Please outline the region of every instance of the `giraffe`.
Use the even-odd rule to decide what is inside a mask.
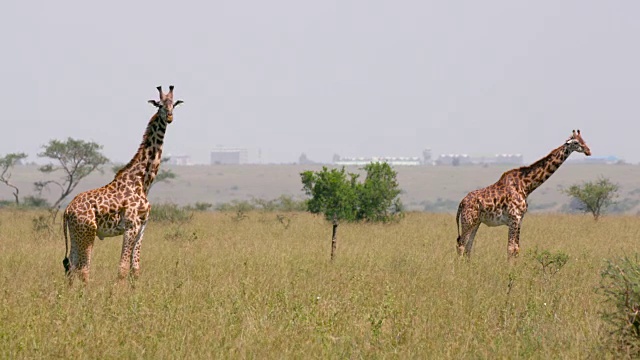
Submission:
[[[518,257],[519,251],[519,237],[523,217],[527,210],[527,197],[550,177],[569,156],[574,151],[590,156],[591,152],[581,135],[579,131],[573,130],[572,134],[566,142],[533,164],[510,170],[504,173],[497,182],[487,187],[472,191],[463,198],[459,205],[456,217],[456,222],[458,230],[457,249],[459,255],[470,256],[474,238],[479,227],[483,223],[490,227],[505,225],[509,226],[508,241],[508,258]]]
[[[70,284],[72,284],[74,275],[79,275],[86,285],[88,281],[92,250],[96,236],[102,241],[105,237],[124,236],[119,267],[119,279],[124,279],[130,272],[133,277],[138,277],[140,266],[140,251],[142,239],[149,216],[151,206],[147,198],[148,193],[160,166],[163,142],[167,126],[173,121],[173,109],[184,101],[180,100],[173,101],[173,85],[170,85],[168,93],[163,93],[161,86],[157,87],[160,99],[147,101],[158,109],[149,121],[141,143],[136,153],[129,163],[119,170],[112,181],[105,186],[78,194],[66,207],[63,217],[63,228],[66,249],[63,265]]]

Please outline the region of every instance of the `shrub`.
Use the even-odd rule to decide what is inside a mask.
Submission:
[[[150,221],[158,222],[179,223],[184,223],[188,222],[192,219],[193,215],[192,211],[185,207],[182,208],[175,204],[171,203],[162,203],[160,204],[156,204],[151,207]]]
[[[280,197],[270,200],[255,198],[249,201],[245,200],[234,200],[228,203],[218,204],[215,208],[215,210],[223,212],[241,212],[245,213],[251,211],[276,212],[286,212],[305,211],[307,208],[307,204],[306,200],[297,200],[289,195],[281,195]]]
[[[193,211],[202,212],[210,210],[213,206],[213,204],[204,202],[197,202],[193,205],[189,205],[184,208]]]
[[[307,200],[295,200],[292,196],[286,195],[282,195],[277,199],[278,203],[277,211],[287,212],[306,211],[307,207]]]
[[[50,232],[52,231],[53,221],[52,217],[49,215],[40,214],[32,219],[32,227],[34,231],[34,232],[38,233],[46,231]]]
[[[7,200],[0,200],[0,208],[10,207],[14,207],[15,205],[15,201]]]
[[[257,199],[253,199],[252,202],[255,206],[255,208],[266,212],[270,212],[281,211],[285,212],[304,211],[306,210],[306,200],[295,200],[292,196],[288,195],[282,195],[275,199],[271,200]]]
[[[558,252],[552,253],[548,250],[541,251],[537,248],[532,251],[532,256],[541,266],[542,273],[545,280],[549,280],[552,276],[558,273],[561,269],[568,262],[569,256],[565,253],[560,251]]]
[[[228,203],[217,204],[215,210],[223,212],[246,212],[251,211],[256,209],[256,206],[252,203],[248,201],[244,200],[234,200]]]
[[[640,356],[640,266],[637,253],[634,258],[624,257],[614,260],[605,260],[606,264],[601,273],[601,281],[597,291],[603,295],[609,307],[602,312],[602,317],[611,328],[612,340],[616,350],[634,357]]]
[[[574,206],[580,211],[587,213],[592,213],[596,222],[606,210],[606,208],[613,204],[613,199],[617,197],[619,186],[613,183],[607,178],[602,177],[596,181],[585,182],[581,185],[573,185],[562,192],[573,198],[572,206]]]
[[[50,206],[49,202],[45,199],[41,197],[37,196],[27,196],[23,198],[22,205],[26,207],[37,208],[49,208]]]

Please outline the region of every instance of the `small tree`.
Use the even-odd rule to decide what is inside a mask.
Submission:
[[[602,177],[595,181],[585,182],[581,185],[574,184],[567,189],[563,190],[564,193],[574,198],[578,205],[577,206],[580,211],[593,214],[595,220],[597,221],[600,217],[605,212],[607,207],[613,204],[613,200],[617,197],[618,185],[613,183],[607,178]]]
[[[9,182],[11,176],[10,169],[23,160],[27,158],[28,155],[24,153],[11,153],[0,158],[0,181],[9,187],[13,188],[13,195],[15,199],[16,205],[20,205],[19,198],[19,188],[13,184]]]
[[[304,192],[311,197],[307,204],[308,210],[313,213],[323,213],[328,221],[332,222],[333,229],[332,234],[331,261],[335,258],[335,253],[337,245],[337,228],[341,220],[352,221],[356,219],[357,209],[357,181],[358,175],[350,173],[346,173],[344,167],[340,170],[334,169],[328,170],[324,165],[321,172],[306,171],[301,173],[301,177]]]
[[[363,168],[366,172],[366,177],[363,183],[357,182],[359,175],[345,172],[344,167],[340,170],[335,169],[329,170],[325,167],[319,172],[306,171],[301,174],[303,189],[311,198],[307,204],[308,210],[313,213],[323,213],[326,219],[332,222],[333,227],[331,259],[334,258],[337,239],[337,228],[340,221],[358,221],[362,220],[376,222],[386,222],[401,214],[402,205],[398,197],[401,191],[398,187],[395,171],[386,163],[370,163]]]
[[[363,168],[366,172],[366,177],[364,182],[359,188],[358,195],[358,219],[376,222],[386,222],[391,220],[402,211],[402,205],[398,197],[401,192],[397,179],[397,173],[386,163],[370,163]]]
[[[54,184],[58,186],[61,192],[59,197],[52,206],[53,209],[57,209],[64,199],[74,190],[81,180],[109,161],[106,157],[101,154],[102,146],[94,142],[88,142],[69,138],[65,141],[52,140],[47,144],[41,147],[45,150],[37,156],[54,160],[57,164],[50,163],[39,168],[40,171],[46,174],[61,170],[64,172],[64,178],[60,181],[52,180],[40,181],[35,183],[36,191],[40,192],[50,184]]]

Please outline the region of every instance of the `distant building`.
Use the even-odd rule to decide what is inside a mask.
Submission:
[[[471,156],[467,154],[441,154],[436,161],[436,165],[451,165],[455,166],[460,165],[514,165],[523,165],[523,156],[520,154],[498,154],[487,156]]]
[[[314,161],[310,159],[309,159],[305,153],[302,153],[299,158],[299,159],[298,163],[304,165],[311,165],[316,164],[318,163]]]
[[[168,159],[167,163],[173,165],[178,165],[182,166],[191,165],[191,161],[190,156],[186,155],[168,155],[169,161]]]
[[[246,164],[248,161],[248,153],[247,149],[243,148],[231,148],[221,147],[213,150],[210,154],[210,165],[233,164]]]
[[[372,163],[386,163],[393,166],[417,166],[422,164],[421,158],[417,157],[340,157],[338,158],[334,157],[334,164],[342,166],[363,166]]]
[[[435,160],[436,165],[450,165],[454,166],[461,165],[467,165],[472,164],[469,155],[465,154],[440,154],[436,161]]]

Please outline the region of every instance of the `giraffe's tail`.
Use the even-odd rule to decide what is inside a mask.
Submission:
[[[68,230],[68,216],[66,212],[63,215],[63,230],[65,241],[65,256],[62,262],[65,270],[65,275],[69,275],[70,271],[69,252]]]
[[[463,206],[464,201],[461,201],[458,207],[458,208],[456,216],[456,221],[457,229],[458,233],[457,242],[460,243],[460,236],[461,238],[460,229],[460,217],[462,212]]]

